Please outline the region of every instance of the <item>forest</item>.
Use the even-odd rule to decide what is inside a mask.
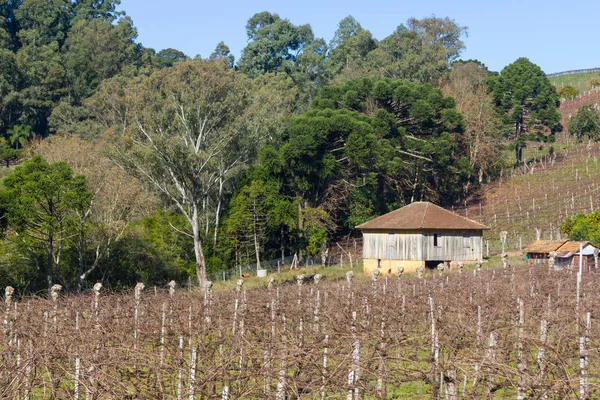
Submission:
[[[283,16],[266,11],[250,16],[246,26],[248,43],[238,61],[221,41],[207,58],[189,56],[174,48],[155,50],[138,44],[135,24],[125,13],[117,11],[119,0],[0,0],[0,177],[0,286],[11,285],[22,293],[49,292],[56,283],[73,292],[88,288],[96,281],[114,289],[192,278],[202,285],[209,274],[241,265],[290,256],[320,256],[345,238],[358,236],[354,226],[413,201],[426,200],[446,207],[464,203],[477,194],[483,183],[495,180],[503,170],[523,163],[523,149],[530,141],[551,142],[560,130],[559,94],[540,67],[521,57],[500,71],[490,71],[482,61],[460,59],[468,29],[449,17],[409,18],[383,39],[377,39],[351,15],[338,22],[333,39],[315,38],[310,25],[295,25]],[[581,139],[589,135],[584,123],[576,135]]]

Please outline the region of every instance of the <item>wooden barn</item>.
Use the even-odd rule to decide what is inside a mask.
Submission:
[[[403,267],[405,272],[414,272],[419,267],[435,268],[440,262],[458,262],[473,263],[482,259],[483,243],[483,232],[487,227],[474,221],[458,215],[429,202],[416,202],[381,216],[357,226],[363,232],[363,255],[364,271],[369,274],[373,269],[377,269],[384,274],[396,274],[399,267]]]

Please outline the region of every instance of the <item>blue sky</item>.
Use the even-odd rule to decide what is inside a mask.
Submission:
[[[353,16],[378,39],[382,39],[410,17],[421,18],[432,15],[451,18],[461,25],[469,27],[469,35],[465,40],[466,48],[461,57],[465,59],[477,59],[483,62],[492,70],[498,71],[520,57],[527,57],[548,73],[574,69],[600,67],[598,44],[598,18],[600,14],[600,2],[589,0],[560,1],[516,0],[477,1],[467,0],[432,0],[390,1],[378,0],[362,1],[350,0],[342,1],[312,0],[294,1],[278,0],[243,1],[193,0],[121,0],[120,8],[130,16],[138,30],[138,41],[158,51],[170,47],[180,50],[190,56],[201,55],[206,58],[220,41],[224,41],[238,60],[246,42],[245,24],[253,14],[263,11],[276,13],[296,24],[310,23],[316,36],[330,42],[340,20],[349,15]]]

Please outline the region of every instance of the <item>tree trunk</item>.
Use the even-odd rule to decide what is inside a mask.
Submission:
[[[192,227],[194,243],[194,248],[196,260],[196,270],[198,282],[201,288],[203,288],[207,278],[206,275],[206,269],[205,260],[203,252],[202,240],[200,236],[198,210],[197,205],[193,204]]]
[[[222,202],[223,184],[223,179],[221,175],[219,178],[219,187],[218,198],[215,216],[215,224],[213,242],[213,248],[217,249],[216,248],[217,244],[218,232],[220,221],[220,211]]]
[[[49,297],[51,294],[51,289],[53,285],[53,278],[52,269],[53,259],[53,236],[51,233],[49,236],[48,246],[47,263],[47,275],[48,293]]]
[[[82,284],[82,276],[84,272],[84,256],[85,240],[83,232],[80,235],[80,237],[78,249],[78,263],[77,286],[77,292],[78,294],[81,290]]]
[[[256,218],[257,220],[257,216],[255,212],[253,214],[253,228],[254,244],[256,257],[256,261],[257,265],[256,264],[257,272],[260,268],[261,270],[260,257],[260,248],[258,240],[257,223]]]

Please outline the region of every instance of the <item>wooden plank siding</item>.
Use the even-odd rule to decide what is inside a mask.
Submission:
[[[437,231],[409,231],[363,232],[363,259],[411,260],[440,261],[457,261],[478,260],[482,259],[483,249],[482,231],[478,230],[450,231],[446,229]],[[434,246],[434,237],[438,233],[438,246]]]

